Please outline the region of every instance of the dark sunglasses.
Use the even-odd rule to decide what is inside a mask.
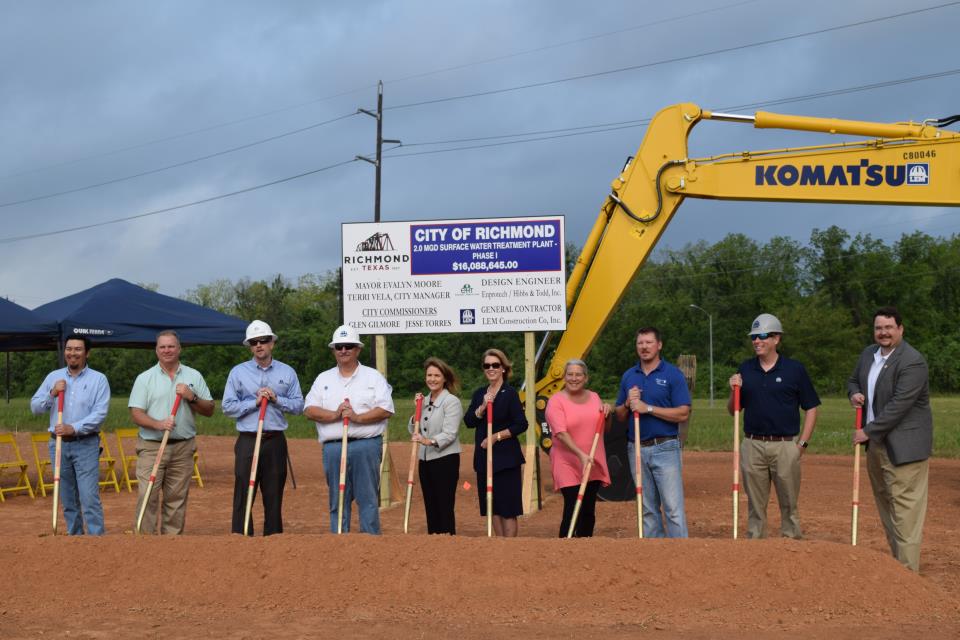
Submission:
[[[498,362],[487,363],[486,362],[482,364],[482,368],[485,370],[490,369],[500,369],[502,365],[500,364],[502,363]]]
[[[349,344],[335,344],[333,347],[334,350],[341,351],[350,350],[354,349],[357,345]]]
[[[760,334],[754,334],[750,335],[751,341],[756,340],[766,341],[770,337],[776,334],[770,333],[764,333]]]
[[[272,342],[272,338],[268,337],[258,338],[250,339],[248,342],[250,346],[265,344]]]

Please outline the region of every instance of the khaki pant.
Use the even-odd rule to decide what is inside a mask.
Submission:
[[[912,571],[919,572],[920,550],[927,503],[929,466],[927,460],[895,466],[890,461],[885,446],[871,443],[867,455],[867,468],[880,518],[893,556]]]
[[[792,440],[769,442],[745,438],[741,444],[741,473],[743,477],[743,485],[748,497],[748,538],[766,538],[766,523],[771,481],[775,487],[781,514],[781,536],[798,539],[802,537],[797,504],[801,480],[799,447]]]
[[[193,455],[196,449],[195,438],[176,442],[168,442],[164,452],[143,518],[140,532],[144,534],[154,534],[157,530],[158,506],[162,497],[162,510],[160,528],[161,534],[183,534],[188,494],[193,470]],[[140,438],[137,445],[137,453],[138,457],[136,471],[139,495],[135,515],[134,527],[148,486],[151,472],[157,456],[160,442],[144,440]]]

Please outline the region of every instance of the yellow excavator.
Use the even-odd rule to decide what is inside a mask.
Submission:
[[[710,112],[690,102],[664,108],[651,120],[641,147],[616,179],[567,282],[568,325],[535,387],[540,446],[548,450],[551,436],[542,415],[549,396],[563,388],[563,366],[570,358],[585,358],[616,306],[685,198],[863,204],[960,206],[960,133],[943,128],[960,120],[960,116],[914,123],[877,123],[757,112],[754,116]],[[694,126],[704,120],[751,124],[755,127],[862,136],[866,139],[811,146],[731,153],[701,158],[688,158],[687,139]],[[539,368],[552,340],[547,333],[536,354]]]

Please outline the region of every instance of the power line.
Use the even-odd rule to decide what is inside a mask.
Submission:
[[[404,144],[403,147],[411,147],[491,140],[520,137],[525,138],[520,140],[510,140],[486,144],[481,144],[435,150],[391,154],[384,157],[395,158],[433,154],[525,143],[620,130],[648,125],[652,119],[650,118],[613,123],[590,125],[531,132],[424,142]],[[960,74],[959,68],[929,74],[813,93],[737,105],[717,107],[718,111],[734,110],[779,105],[872,90]],[[538,135],[542,133],[555,135]]]
[[[545,51],[626,33],[681,20],[726,10],[753,3],[759,0],[745,0],[736,3],[662,19],[633,26],[542,46],[471,62],[437,69],[431,71],[413,74],[386,82],[387,84],[400,82],[460,70],[467,68],[506,60],[521,56]]]
[[[190,202],[114,219],[45,232],[0,238],[0,244],[8,244],[20,241],[52,236],[110,225],[176,211],[273,186],[356,162],[355,158],[272,181]]]
[[[0,238],[0,245],[17,241],[49,236],[127,221],[173,211],[275,185],[347,164],[356,159],[301,173],[292,176],[202,200],[98,223],[53,231],[5,238]],[[638,127],[650,123],[650,118],[638,120],[598,125],[588,125],[555,130],[569,132],[554,135],[445,149],[384,155],[384,158],[395,158],[460,151],[585,135]],[[718,110],[725,110],[781,104],[855,92],[931,79],[960,73],[960,68],[920,76],[816,93],[752,103],[745,105],[721,107]],[[506,134],[502,136],[491,136],[484,138],[469,138],[460,140],[480,140],[522,136],[531,134]],[[445,142],[424,142],[405,146],[440,144]],[[330,121],[331,122],[356,114],[349,114]]]
[[[355,116],[357,113],[350,113],[335,118],[296,129],[238,146],[184,161],[165,166],[100,182],[60,191],[36,196],[19,200],[0,203],[0,208],[24,204],[101,187],[185,166],[250,148],[300,133]]]
[[[246,116],[231,120],[122,147],[61,162],[37,167],[12,174],[0,175],[0,179],[6,179],[79,163],[180,139],[275,115],[374,88],[377,84],[370,84],[364,86]],[[505,60],[539,52],[642,29],[670,22],[733,8],[758,1],[759,0],[746,0],[728,5],[659,20],[613,31],[593,35],[495,57],[410,75],[386,81],[386,84],[397,84],[408,81]]]
[[[402,109],[466,99],[501,94],[535,88],[539,88],[563,83],[639,70],[672,63],[692,60],[715,55],[737,51],[819,35],[900,18],[960,4],[960,0],[943,4],[850,23],[746,44],[728,47],[646,63],[556,79],[479,92],[457,95],[392,106],[384,110]]]
[[[236,152],[301,133],[358,115],[351,113],[224,150],[169,165],[96,183],[13,201],[0,203],[0,209],[84,191],[154,174]],[[402,144],[405,148],[522,137],[527,138],[503,144],[513,144],[563,138],[571,135],[551,135],[543,137],[529,137],[544,134],[560,134],[579,131],[581,135],[593,133],[600,133],[644,126],[650,123],[650,118],[511,134],[410,143]],[[960,68],[923,75],[797,96],[731,106],[720,107],[719,110],[755,108],[834,96],[960,74]],[[421,152],[393,154],[385,157],[404,157],[499,146],[494,144]]]

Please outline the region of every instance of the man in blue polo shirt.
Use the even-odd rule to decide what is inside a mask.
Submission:
[[[762,538],[766,536],[766,516],[771,481],[775,487],[781,514],[781,536],[798,539],[802,537],[797,506],[801,479],[800,459],[813,433],[820,400],[804,367],[800,362],[779,355],[777,351],[783,332],[781,323],[774,315],[764,313],[755,318],[749,334],[756,357],[744,361],[730,380],[731,393],[727,409],[733,415],[734,409],[732,389],[740,385],[741,406],[744,411],[744,437],[740,449],[740,465],[744,487],[748,497],[748,538]],[[801,407],[805,412],[801,434],[799,412]]]
[[[682,475],[681,445],[678,436],[678,424],[689,418],[691,401],[685,378],[677,367],[660,359],[662,344],[659,330],[654,327],[644,327],[637,332],[636,343],[639,362],[624,373],[622,377],[615,409],[618,421],[624,422],[633,411],[640,415],[640,442],[643,497],[643,537],[687,538],[688,534],[685,514]],[[627,431],[628,451],[632,477],[636,479],[634,430],[631,423]]]

